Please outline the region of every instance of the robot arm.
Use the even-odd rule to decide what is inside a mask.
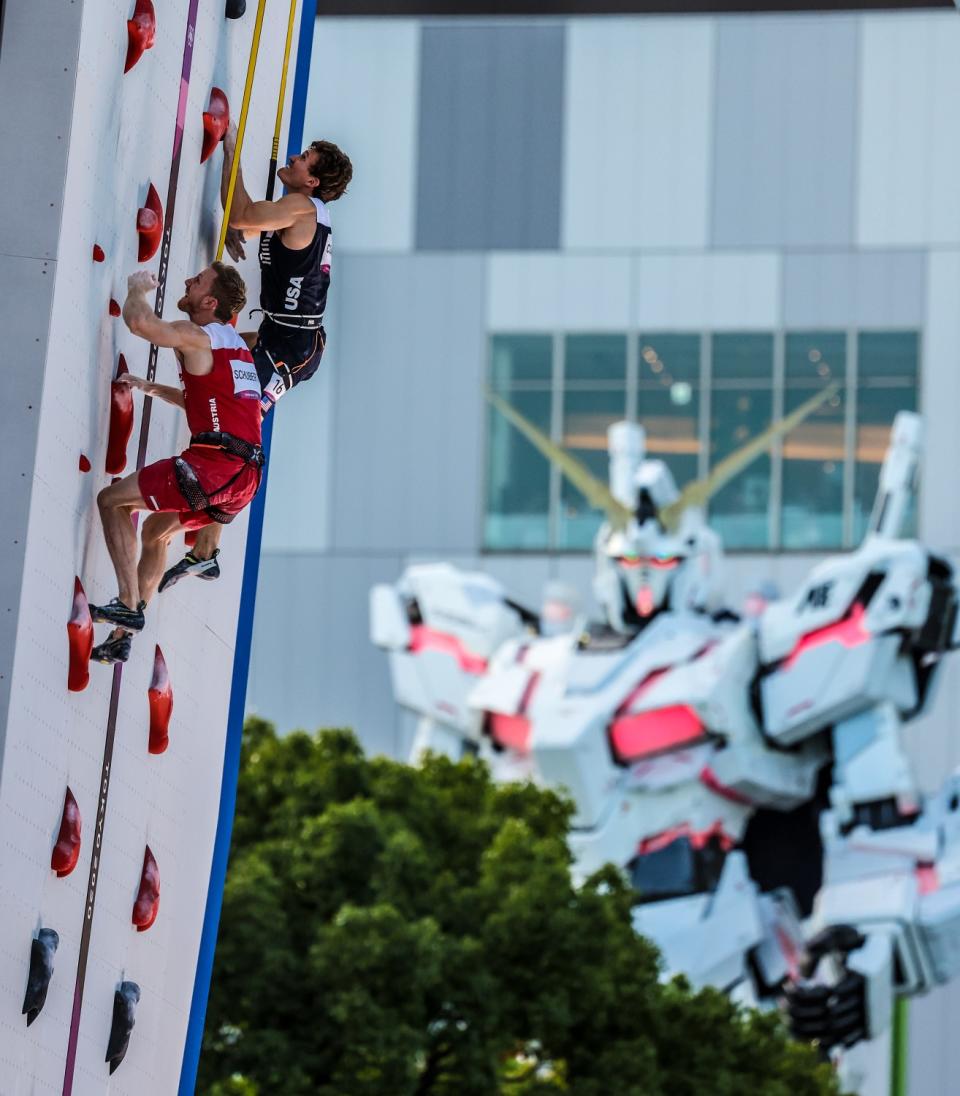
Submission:
[[[427,749],[455,758],[477,749],[479,742],[479,721],[467,702],[468,694],[486,671],[494,653],[506,640],[529,633],[531,616],[506,598],[500,584],[484,574],[462,572],[445,563],[409,567],[396,585],[381,584],[370,590],[371,641],[389,653],[392,684],[397,703],[420,717],[411,760],[415,761]]]
[[[841,824],[835,810],[824,817],[825,879],[813,916],[814,935],[808,947],[808,957],[802,975],[786,991],[793,1027],[799,1036],[818,1039],[823,1047],[848,1046],[879,1036],[890,1026],[894,996],[922,993],[960,974],[960,777],[955,776],[921,808],[890,800],[858,803],[853,823]]]

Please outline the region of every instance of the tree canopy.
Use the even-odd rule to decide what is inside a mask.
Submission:
[[[495,785],[483,763],[433,757],[417,769],[380,757],[367,759],[351,732],[335,731],[277,737],[269,723],[251,718],[246,727],[234,834],[197,1091],[205,1096],[544,1096],[741,1096],[833,1096],[837,1091],[832,1073],[808,1048],[791,1041],[777,1016],[739,1009],[713,989],[694,992],[681,980],[661,983],[657,950],[632,930],[630,912],[634,895],[619,871],[609,866],[577,888],[571,879],[566,835],[572,812],[567,799],[529,784]]]

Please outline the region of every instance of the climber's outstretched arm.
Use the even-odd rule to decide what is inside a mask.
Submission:
[[[147,396],[159,399],[185,409],[185,402],[183,392],[179,387],[158,384],[132,374],[122,374],[116,378],[116,382],[141,391]]]
[[[160,319],[146,299],[146,294],[155,289],[158,283],[154,275],[147,271],[136,271],[128,279],[128,294],[123,307],[123,318],[130,331],[155,345],[185,351],[210,349],[209,338],[200,327],[189,321],[166,322]]]

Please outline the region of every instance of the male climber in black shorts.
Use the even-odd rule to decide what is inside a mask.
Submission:
[[[248,234],[260,233],[261,309],[263,319],[258,332],[242,334],[251,349],[263,393],[262,404],[265,415],[286,392],[315,375],[324,349],[325,334],[322,322],[331,273],[332,241],[328,204],[342,196],[353,175],[351,161],[334,143],[316,140],[276,173],[288,192],[277,201],[254,201],[245,189],[240,169],[237,173],[226,247],[233,260],[244,259],[243,241]],[[211,580],[219,577],[218,551],[221,525],[210,525],[199,532],[193,549],[163,576],[160,592],[189,575]],[[236,151],[236,129],[232,125],[225,136],[220,198],[225,203],[230,174]]]

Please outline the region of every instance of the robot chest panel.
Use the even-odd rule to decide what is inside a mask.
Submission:
[[[710,732],[704,720],[702,700],[712,687],[708,656],[718,638],[707,633],[689,633],[669,651],[666,647],[652,650],[651,657],[639,660],[620,679],[620,690],[608,724],[611,748],[617,763],[629,765],[640,760],[676,753],[688,754],[691,749],[709,740]]]

